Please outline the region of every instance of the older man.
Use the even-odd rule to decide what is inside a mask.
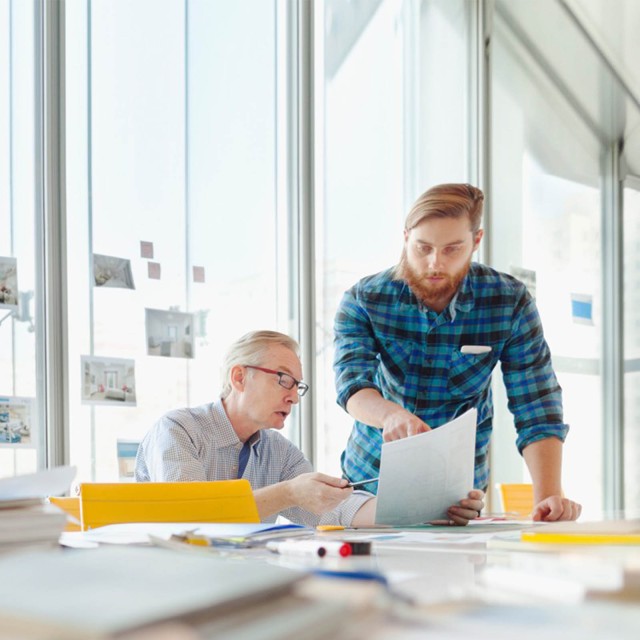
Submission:
[[[198,481],[246,478],[251,482],[261,521],[274,521],[278,513],[300,524],[340,524],[344,526],[373,525],[375,514],[375,499],[370,493],[347,488],[347,480],[313,472],[311,464],[297,447],[279,433],[292,409],[309,388],[303,381],[297,343],[286,335],[271,331],[257,331],[246,335],[232,345],[225,358],[222,374],[223,387],[219,401],[192,408],[181,409],[167,413],[157,422],[141,443],[136,463],[136,480],[141,481]],[[454,524],[466,524],[483,506],[481,492],[474,492],[451,509],[449,516]]]

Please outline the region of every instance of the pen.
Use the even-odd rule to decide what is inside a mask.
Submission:
[[[329,556],[346,557],[352,555],[352,548],[350,544],[345,542],[336,541],[292,540],[286,541],[269,541],[266,546],[269,550],[281,555],[321,557]]]
[[[325,577],[346,579],[355,580],[365,580],[378,582],[388,588],[388,581],[384,575],[375,571],[361,570],[355,570],[349,571],[325,569],[317,569],[312,572],[316,575]]]
[[[353,487],[363,485],[365,485],[369,483],[375,482],[379,480],[379,477],[374,477],[376,478],[371,478],[363,480],[350,482],[345,486],[349,487]]]

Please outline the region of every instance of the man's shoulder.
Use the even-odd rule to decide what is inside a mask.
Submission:
[[[285,436],[275,429],[270,428],[268,429],[264,429],[260,431],[260,438],[263,444],[271,448],[277,448],[281,450],[285,450],[290,449],[300,451],[298,447]]]
[[[178,425],[184,428],[201,425],[205,425],[209,423],[214,419],[215,403],[207,403],[194,407],[188,407],[173,409],[163,415],[159,420],[157,424],[167,426],[173,424]]]
[[[482,296],[492,296],[499,295],[514,296],[519,298],[526,294],[527,290],[526,286],[519,280],[512,275],[502,272],[483,264],[473,262],[470,267],[469,274],[474,291]]]
[[[399,295],[405,285],[403,281],[396,278],[394,274],[394,266],[383,271],[365,277],[359,280],[351,289],[352,293],[357,297],[385,296],[386,295],[390,296]]]

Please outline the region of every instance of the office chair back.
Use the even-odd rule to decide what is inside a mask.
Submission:
[[[58,497],[52,496],[48,498],[49,502],[67,513],[72,518],[67,520],[67,523],[64,530],[67,531],[81,531],[80,500],[77,496],[67,497]]]
[[[249,482],[243,479],[236,480],[203,482],[85,483],[80,485],[80,510],[83,531],[106,525],[120,523],[151,522],[210,522],[255,523],[260,522],[256,504]]]
[[[532,484],[520,483],[497,483],[496,486],[501,504],[501,510],[506,513],[512,513],[523,517],[527,517],[532,513],[534,504]]]

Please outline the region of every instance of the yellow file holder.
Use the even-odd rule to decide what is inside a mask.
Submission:
[[[259,523],[260,519],[250,484],[245,478],[237,480],[200,482],[86,483],[80,485],[80,511],[83,530],[119,523],[150,522],[212,522]]]

